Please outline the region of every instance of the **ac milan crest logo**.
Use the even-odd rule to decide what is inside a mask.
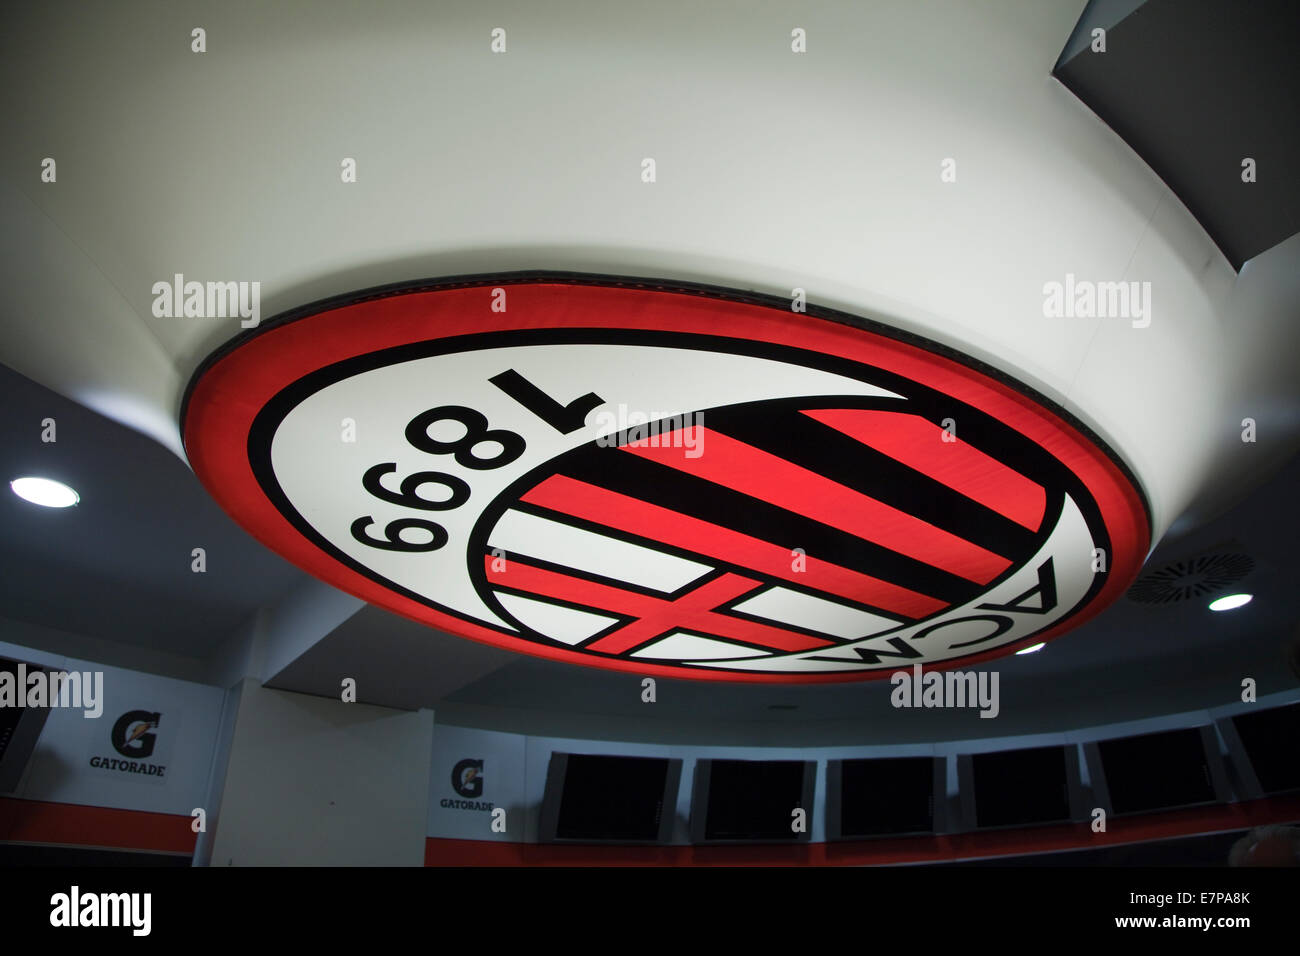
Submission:
[[[730,680],[816,681],[875,678],[910,665],[954,666],[1004,654],[1072,627],[1124,591],[1144,556],[1150,534],[1142,499],[1122,468],[1082,427],[988,372],[835,313],[804,314],[698,287],[655,287],[626,280],[530,275],[383,290],[286,314],[209,361],[190,387],[184,422],[187,448],[198,475],[229,512],[262,541],[321,578],[372,602],[450,632],[541,656],[642,673]]]

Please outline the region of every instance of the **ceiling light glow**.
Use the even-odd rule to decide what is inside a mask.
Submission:
[[[1247,604],[1253,599],[1253,595],[1244,593],[1224,596],[1213,601],[1209,604],[1209,609],[1213,611],[1225,611],[1238,608]]]
[[[1017,656],[1036,652],[1042,649],[1045,645],[1045,643],[1040,643],[1024,648],[1016,652]]]
[[[66,508],[77,504],[80,500],[77,492],[67,485],[53,480],[36,477],[21,477],[11,481],[10,486],[14,493],[25,500],[41,506],[55,508]]]

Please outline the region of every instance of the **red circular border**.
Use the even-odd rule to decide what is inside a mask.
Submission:
[[[927,669],[944,670],[1005,656],[1028,644],[1048,641],[1085,622],[1118,597],[1137,574],[1151,540],[1146,511],[1136,488],[1106,453],[1061,416],[991,376],[932,351],[840,321],[707,294],[554,280],[512,281],[487,279],[448,288],[402,291],[309,312],[263,329],[201,369],[191,386],[183,414],[183,440],[192,467],[209,492],[235,520],[262,543],[307,572],[363,600],[453,634],[533,656],[644,675],[731,682],[816,683],[882,679],[891,670],[805,675],[719,672],[610,659],[515,638],[456,618],[396,593],[338,561],[305,538],[268,500],[251,470],[247,452],[248,435],[256,414],[283,388],[320,368],[364,354],[421,341],[482,332],[550,328],[620,328],[728,336],[821,352],[889,370],[983,410],[1033,440],[1073,471],[1094,497],[1111,540],[1112,560],[1105,584],[1088,605],[1043,633],[977,655],[926,665]],[[508,287],[508,312],[491,312],[492,288]]]

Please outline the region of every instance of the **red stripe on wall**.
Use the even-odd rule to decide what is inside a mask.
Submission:
[[[1032,530],[1037,530],[1044,516],[1046,497],[1044,489],[1038,484],[960,439],[945,441],[944,429],[916,415],[865,409],[804,410],[804,414],[944,484],[963,495]]]
[[[704,453],[692,458],[677,432],[661,437],[662,447],[621,446],[623,450],[780,507],[972,581],[985,585],[1011,566],[1010,561],[958,536],[796,464],[702,426],[696,426],[695,445],[702,443]]]
[[[193,854],[198,835],[191,830],[191,816],[38,801],[0,797],[0,842],[47,844]]]
[[[878,865],[935,862],[1087,849],[1222,832],[1300,820],[1300,795],[1203,808],[1172,811],[1129,818],[1110,817],[1106,833],[1093,833],[1088,823],[934,836],[793,845],[702,846],[618,846],[530,844],[426,838],[425,866],[615,866]]]
[[[779,545],[562,475],[553,475],[524,495],[523,501],[558,512],[584,518],[649,539],[687,550],[707,558],[737,562],[760,573],[867,604],[880,610],[912,619],[920,619],[947,607],[942,601],[808,555],[801,570],[794,570],[790,545]]]

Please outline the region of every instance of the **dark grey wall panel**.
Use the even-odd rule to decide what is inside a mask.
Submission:
[[[1115,4],[1092,0],[1067,44],[1053,74],[1121,136],[1177,194],[1235,267],[1300,231],[1300,59],[1296,52],[1300,31],[1300,3],[1288,0],[1149,0],[1115,22]],[[1106,52],[1093,52],[1087,41],[1095,25],[1106,29]],[[1242,162],[1247,157],[1256,161],[1256,182],[1242,182]]]

